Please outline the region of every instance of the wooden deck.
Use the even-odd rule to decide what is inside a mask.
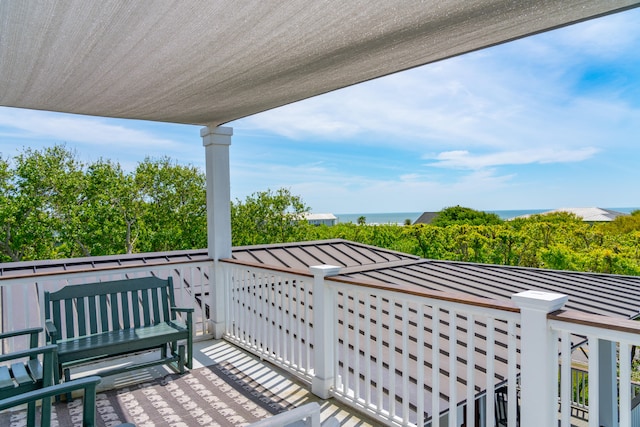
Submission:
[[[183,376],[179,376],[163,365],[104,378],[98,388],[97,419],[99,426],[122,422],[133,422],[139,427],[170,424],[185,426],[207,425],[211,426],[244,425],[272,416],[273,412],[291,409],[312,402],[318,402],[322,409],[322,421],[333,416],[339,420],[342,426],[365,427],[379,424],[332,400],[322,400],[311,394],[310,388],[273,366],[222,340],[209,340],[194,343],[194,369]],[[69,403],[63,402],[54,406],[54,418],[58,418],[60,425],[74,416],[79,399]],[[23,425],[25,410],[0,414],[0,425]],[[72,371],[72,377],[99,373],[105,363]],[[135,355],[136,363],[148,355]],[[118,363],[131,363],[126,359],[120,359]]]

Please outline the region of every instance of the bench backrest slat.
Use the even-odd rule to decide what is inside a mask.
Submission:
[[[150,324],[151,322],[150,304],[149,301],[149,294],[148,290],[142,290],[142,304],[144,320],[144,324]]]
[[[74,323],[73,318],[74,320],[73,300],[69,299],[64,301],[64,305],[66,325],[66,337],[75,337],[74,327]]]
[[[120,294],[120,300],[122,311],[121,309],[122,319],[122,325],[124,329],[130,329],[130,318],[129,299],[131,293],[128,292]]]
[[[151,290],[152,294],[153,319],[153,323],[155,324],[159,323],[160,313],[159,298],[158,291],[156,290]]]
[[[97,315],[97,306],[95,297],[88,297],[88,302],[90,322],[90,333],[92,334],[96,334],[98,330]]]
[[[141,326],[140,315],[140,304],[132,304],[133,318],[133,326],[137,328]],[[132,291],[131,294],[131,300],[134,301],[140,301],[139,296],[139,292],[137,291]]]
[[[175,306],[174,301],[173,303],[172,297],[173,293],[168,293],[166,288],[162,289],[160,289],[161,294],[162,310],[165,315],[169,314],[170,312],[170,305]],[[167,318],[163,319],[166,321],[173,320],[173,319]]]
[[[138,327],[155,324],[172,319],[170,309],[174,304],[174,294],[172,278],[162,279],[154,277],[139,278],[80,285],[69,285],[55,292],[45,292],[45,316],[54,322],[63,339],[110,331],[116,331],[123,328]]]
[[[110,308],[111,315],[111,319],[110,330],[119,330],[120,328],[119,319],[118,312],[119,314],[118,294],[112,292],[109,296],[108,300]]]
[[[100,331],[109,331],[108,314],[107,296],[103,294],[99,296],[100,304],[101,325],[101,329],[98,330]]]
[[[78,332],[79,336],[83,336],[87,335],[86,321],[85,306],[85,298],[77,298],[76,301],[77,318],[76,318],[78,326]]]

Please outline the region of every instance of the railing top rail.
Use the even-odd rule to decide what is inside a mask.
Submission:
[[[460,293],[448,292],[426,289],[417,285],[395,284],[359,279],[354,279],[342,277],[327,277],[326,280],[344,284],[406,294],[443,301],[468,305],[485,308],[518,313],[521,310],[510,301],[503,301],[473,296]]]
[[[260,269],[264,270],[275,271],[282,273],[297,275],[308,277],[313,277],[309,270],[304,270],[292,268],[273,266],[266,265],[258,262],[254,262],[227,258],[228,259],[220,259],[221,262],[239,265]]]
[[[511,301],[502,301],[479,297],[458,293],[429,290],[421,287],[402,284],[391,284],[370,280],[355,279],[337,276],[326,277],[325,280],[337,283],[400,293],[450,302],[470,305],[478,307],[507,311],[516,313],[520,311]],[[299,275],[306,277],[313,277],[309,271],[268,266],[260,263],[236,260],[232,259],[222,259],[223,262],[255,268],[275,271],[283,273]]]
[[[550,320],[603,329],[611,330],[625,333],[636,334],[640,334],[640,322],[628,319],[624,319],[598,315],[572,310],[563,310],[565,309],[551,313],[546,316]]]

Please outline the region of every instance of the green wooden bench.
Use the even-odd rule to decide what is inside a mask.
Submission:
[[[0,399],[6,399],[52,385],[54,380],[54,360],[57,347],[53,345],[38,347],[38,336],[42,329],[38,327],[4,333],[0,334],[0,340],[28,335],[30,348],[0,355]],[[35,401],[28,403],[27,412],[27,424],[30,426],[35,424],[36,406]],[[45,412],[47,408],[43,408],[43,416],[51,416]]]
[[[172,278],[162,279],[154,277],[146,277],[114,281],[65,286],[56,292],[44,292],[47,342],[58,346],[55,374],[56,384],[63,374],[66,381],[70,380],[70,367],[119,356],[160,349],[160,358],[112,368],[99,372],[103,377],[166,363],[182,374],[185,366],[191,369],[193,353],[192,344],[192,308],[176,308]],[[186,313],[186,322],[177,321],[176,313]],[[184,344],[177,344],[185,339],[187,345],[186,352]]]

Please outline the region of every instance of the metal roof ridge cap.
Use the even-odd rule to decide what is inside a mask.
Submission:
[[[251,245],[233,246],[231,251],[245,251],[259,249],[265,249],[284,248],[302,246],[310,246],[322,244],[342,243],[347,242],[351,243],[350,241],[343,239],[336,238],[334,239],[318,240],[314,240],[298,242],[291,242],[269,243]]]
[[[112,266],[98,266],[86,268],[80,268],[73,270],[44,271],[40,272],[36,271],[30,273],[10,275],[0,275],[0,282],[5,281],[38,277],[54,276],[58,276],[70,274],[77,274],[91,272],[96,272],[116,270],[124,270],[145,267],[160,267],[170,265],[175,265],[208,262],[214,261],[211,258],[198,261],[187,260],[156,262],[142,262],[138,264],[133,264],[123,265],[118,259],[118,265]]]

